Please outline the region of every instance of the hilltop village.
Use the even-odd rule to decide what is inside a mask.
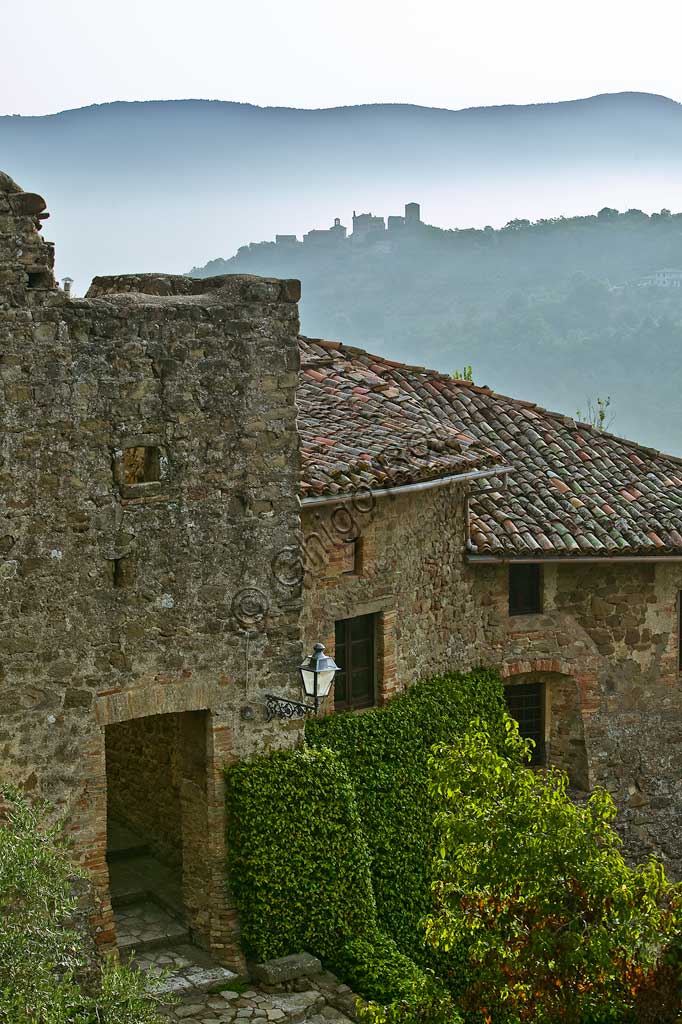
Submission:
[[[351,235],[341,223],[318,233],[244,246],[231,258],[213,259],[189,273],[199,278],[228,273],[250,273],[302,280],[301,320],[304,334],[336,339],[410,363],[417,361],[447,372],[472,364],[477,380],[513,394],[528,395],[548,408],[584,409],[588,398],[609,395],[617,415],[615,429],[648,445],[682,454],[679,425],[682,418],[682,368],[676,356],[682,342],[682,290],[679,286],[682,263],[682,215],[665,210],[649,215],[634,209],[622,212],[606,207],[593,214],[531,221],[518,218],[499,228],[443,228],[425,223],[416,204],[408,204],[404,217],[385,219],[364,213],[356,216]],[[640,415],[642,393],[656,393],[660,399]]]
[[[74,860],[86,869],[91,886],[90,929],[100,951],[166,948],[164,964],[180,964],[177,943],[190,944],[229,972],[246,970],[238,901],[224,874],[230,849],[224,767],[300,745],[304,723],[299,668],[321,642],[339,670],[324,699],[324,714],[359,713],[389,705],[422,678],[488,667],[501,675],[509,708],[534,746],[535,765],[562,767],[579,795],[604,785],[615,798],[627,856],[635,861],[657,853],[674,876],[682,877],[682,689],[682,460],[536,405],[530,393],[514,396],[346,344],[299,335],[299,281],[239,275],[205,278],[152,274],[97,277],[85,298],[70,297],[54,280],[54,249],[41,235],[46,201],[0,175],[0,307],[3,487],[0,493],[0,569],[3,695],[0,763],[3,779],[52,802],[68,823]],[[420,230],[419,206],[409,203],[403,217],[354,216],[352,239]],[[277,239],[276,246],[341,245],[347,230],[337,222],[326,232]]]
[[[405,205],[404,215],[391,215],[386,218],[368,213],[358,214],[353,210],[352,225],[352,234],[348,236],[347,227],[341,224],[340,218],[335,218],[333,225],[326,229],[312,229],[302,235],[302,241],[294,234],[276,234],[274,242],[250,243],[238,249],[237,256],[260,256],[272,251],[286,255],[295,250],[299,250],[307,254],[320,249],[334,249],[344,243],[356,246],[375,246],[384,242],[394,242],[397,238],[413,235],[423,227],[419,203],[412,202]]]

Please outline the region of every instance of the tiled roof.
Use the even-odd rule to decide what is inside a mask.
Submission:
[[[437,402],[427,400],[429,370],[418,371],[370,355],[364,351],[321,340],[301,339],[301,375],[297,397],[303,461],[302,497],[352,494],[363,488],[383,489],[500,465],[500,457],[450,418]],[[425,385],[421,386],[416,378],[420,371],[425,376]]]
[[[405,365],[336,343],[301,339],[302,368],[299,401],[304,463],[303,496],[345,494],[363,483],[373,487],[392,486],[498,464],[513,467],[510,476],[472,483],[470,501],[470,553],[506,557],[682,555],[682,459],[665,455],[540,407],[430,370]]]

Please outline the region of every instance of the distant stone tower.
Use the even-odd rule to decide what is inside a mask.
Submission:
[[[409,227],[415,226],[421,223],[420,214],[420,204],[412,202],[405,205],[405,225]]]

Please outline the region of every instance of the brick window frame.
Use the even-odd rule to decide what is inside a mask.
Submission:
[[[376,667],[375,684],[375,706],[382,706],[403,689],[397,674],[397,613],[392,602],[388,608],[383,602],[369,602],[337,610],[333,621],[369,614],[375,615],[375,663]],[[334,623],[332,621],[330,630],[324,629],[322,638],[328,652],[332,652],[336,658],[336,641]],[[332,713],[334,710],[334,688],[330,699],[322,713]]]

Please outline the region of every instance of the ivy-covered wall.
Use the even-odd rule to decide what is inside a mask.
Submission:
[[[370,872],[370,858],[351,781],[341,760],[333,751],[304,748],[261,756],[252,761],[238,763],[228,770],[228,866],[231,883],[239,905],[243,948],[248,958],[261,960],[306,950],[332,961],[347,939],[372,934],[376,927],[376,912]]]
[[[372,880],[379,928],[394,939],[402,951],[419,960],[424,959],[420,922],[430,905],[431,865],[435,843],[434,818],[437,810],[428,791],[428,756],[434,743],[456,741],[473,719],[479,717],[501,725],[505,709],[503,690],[497,673],[489,670],[478,670],[471,673],[440,676],[414,685],[383,708],[362,714],[344,714],[307,722],[306,739],[313,749],[329,748],[339,756],[350,777],[371,861]]]
[[[493,671],[481,670],[445,676],[417,684],[384,707],[361,714],[343,714],[307,723],[307,748],[266,755],[227,769],[229,877],[239,905],[243,945],[248,958],[265,959],[306,949],[318,955],[365,996],[384,1002],[409,994],[433,993],[433,986],[411,961],[427,964],[420,923],[430,906],[431,865],[434,852],[436,808],[428,790],[428,755],[435,742],[455,742],[478,717],[501,727],[505,708],[500,680]]]

